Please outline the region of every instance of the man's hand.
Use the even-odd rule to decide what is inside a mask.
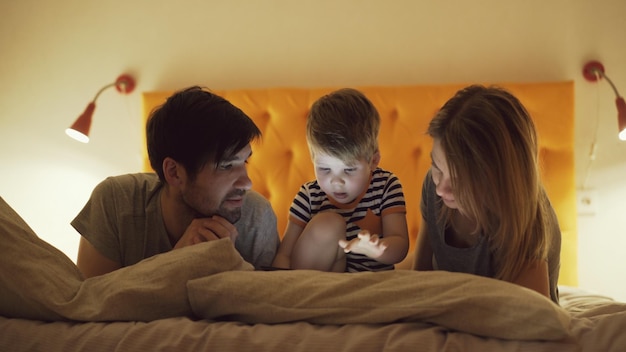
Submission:
[[[185,247],[203,242],[225,238],[230,238],[234,246],[234,244],[238,235],[238,232],[234,225],[224,218],[216,215],[211,217],[194,219],[187,228],[185,232],[178,241],[174,247],[174,249]]]
[[[385,252],[387,245],[381,242],[378,235],[371,235],[368,231],[364,230],[358,233],[358,237],[350,241],[343,240],[339,240],[339,246],[344,249],[344,253],[352,252],[365,255],[373,259],[377,259]]]

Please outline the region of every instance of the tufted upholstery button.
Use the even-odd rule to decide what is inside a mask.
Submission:
[[[398,110],[394,108],[390,113],[389,115],[389,119],[392,121],[395,121],[399,119],[399,114]]]

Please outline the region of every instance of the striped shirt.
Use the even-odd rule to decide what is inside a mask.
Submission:
[[[331,211],[341,214],[346,221],[346,239],[349,241],[357,237],[360,230],[367,230],[372,234],[378,234],[382,239],[382,216],[393,213],[406,213],[405,200],[401,184],[398,179],[393,173],[378,168],[373,171],[368,189],[362,196],[349,204],[342,204],[330,199],[320,187],[317,181],[308,182],[302,185],[290,208],[290,220],[304,228],[309,220],[319,212]],[[364,255],[352,253],[346,253],[346,271],[351,272],[393,270],[395,265],[381,263]]]

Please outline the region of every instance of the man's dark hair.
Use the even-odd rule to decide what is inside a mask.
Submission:
[[[216,166],[223,160],[232,156],[252,141],[261,137],[261,132],[255,124],[245,113],[225,99],[198,86],[194,86],[179,91],[168,98],[164,104],[154,109],[149,116],[146,127],[147,150],[151,166],[158,175],[161,181],[165,181],[163,169],[163,161],[166,157],[170,157],[183,165],[191,178],[194,179],[198,172],[208,163],[212,163]]]

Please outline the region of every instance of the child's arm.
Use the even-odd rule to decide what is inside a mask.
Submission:
[[[291,269],[291,257],[293,250],[294,246],[303,230],[302,227],[289,220],[278,250],[272,264],[273,267],[287,269]]]
[[[376,258],[379,262],[391,264],[395,264],[401,262],[407,255],[409,248],[408,227],[405,213],[393,213],[382,216],[382,232],[384,236],[381,240],[381,242],[388,247],[380,258]]]
[[[363,254],[382,263],[389,264],[395,264],[400,262],[406,257],[409,248],[408,229],[405,213],[393,213],[382,216],[382,231],[385,237],[381,238],[376,234],[371,234],[367,231],[362,231],[357,238],[351,241],[340,240],[339,245],[347,252],[352,251],[356,253]]]

